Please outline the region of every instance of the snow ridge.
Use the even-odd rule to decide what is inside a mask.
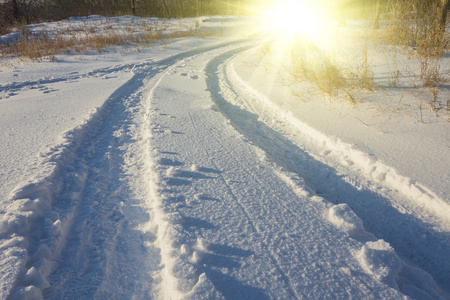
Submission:
[[[94,139],[103,139],[104,124],[110,117],[111,113],[117,112],[117,102],[122,100],[120,96],[123,91],[119,88],[91,118],[82,125],[67,133],[65,138],[66,142],[50,150],[45,161],[44,174],[40,174],[31,182],[14,193],[12,205],[16,207],[7,211],[14,211],[16,215],[4,215],[2,223],[2,235],[12,236],[16,238],[20,235],[23,242],[22,246],[28,254],[24,264],[25,269],[19,277],[16,283],[17,288],[12,294],[12,299],[36,299],[43,296],[41,290],[47,289],[50,285],[47,279],[57,266],[57,261],[67,240],[69,231],[73,224],[74,216],[79,210],[82,203],[93,199],[86,199],[86,181],[95,172],[95,167],[91,165],[92,156],[95,152],[98,145]],[[139,82],[139,75],[130,82]],[[129,90],[129,83],[126,83],[125,91]],[[120,135],[117,139],[121,139]]]
[[[14,252],[20,255],[23,271],[16,273],[18,289],[12,295],[12,299],[34,299],[42,297],[41,290],[50,287],[47,278],[57,265],[55,261],[64,246],[68,230],[72,224],[74,211],[80,199],[80,194],[84,187],[86,179],[86,173],[82,172],[72,174],[77,186],[65,201],[70,203],[67,208],[68,210],[61,213],[52,209],[55,198],[61,191],[64,183],[62,175],[66,168],[74,163],[76,159],[76,152],[80,146],[82,140],[86,139],[88,128],[94,128],[101,117],[101,110],[92,116],[92,118],[83,125],[66,134],[66,142],[49,150],[47,157],[42,168],[43,172],[25,186],[18,189],[14,193],[10,206],[2,216],[0,231],[3,240],[9,238],[11,242],[2,244],[7,246],[4,252]],[[12,286],[2,286],[3,293],[10,291]]]
[[[345,149],[349,152],[348,156],[360,159],[361,152],[357,152],[350,146],[344,144],[338,140],[334,141],[309,127],[299,127],[297,123],[292,121],[288,113],[281,110],[264,97],[253,90],[234,73],[230,71],[232,58],[236,57],[239,53],[231,51],[211,61],[207,68],[209,90],[214,91],[214,97],[219,109],[230,121],[233,126],[251,143],[259,147],[266,152],[266,159],[274,162],[286,172],[295,174],[281,177],[285,179],[289,177],[299,178],[297,174],[303,177],[309,187],[313,189],[311,194],[320,193],[331,202],[347,201],[339,197],[348,197],[371,202],[372,209],[386,212],[392,210],[393,217],[398,214],[385,201],[393,198],[385,196],[374,191],[366,192],[374,183],[352,182],[345,182],[335,171],[336,166],[335,162],[329,166],[320,159],[320,155],[315,153],[321,153]],[[438,287],[427,273],[402,261],[401,268],[393,270],[394,277],[388,278],[407,278],[407,280],[400,279],[398,285],[390,284],[407,295],[415,295],[408,291],[411,282],[415,282],[417,288],[428,294],[438,298],[445,298],[445,293]],[[329,221],[348,233],[351,238],[357,237],[357,241],[373,243],[378,240],[371,234],[366,233],[362,226],[362,220],[347,206],[338,206],[329,210]],[[435,247],[418,245],[417,249],[424,251],[421,266],[426,268],[428,272],[432,272],[444,286],[448,277],[446,271],[448,266],[440,266],[441,258],[447,254],[445,250],[439,254],[435,254]],[[413,243],[418,243],[415,232],[425,231],[431,236],[436,235],[437,240],[440,240],[439,235],[427,226],[416,231],[408,227],[399,235],[386,231],[378,220],[372,218],[366,208],[364,220],[373,226],[374,222],[376,230],[385,233],[391,239],[403,239],[406,232]],[[314,153],[298,149],[304,145],[297,146],[296,142],[290,142],[279,134],[287,130],[283,127],[271,127],[281,122],[292,123],[297,130],[290,129],[287,135],[292,136],[301,133],[304,139],[303,129],[308,130],[306,140],[311,140],[315,142]],[[439,214],[434,226],[444,226],[439,231],[445,231],[448,225],[447,216]],[[445,239],[438,242],[437,249],[443,250],[446,244]],[[402,247],[401,252],[406,257],[418,254],[406,254],[409,250]],[[362,267],[369,258],[365,255],[360,261]],[[446,205],[438,199],[436,203],[446,210]],[[401,217],[406,222],[412,224],[409,217]],[[382,253],[391,251],[389,247],[379,246],[386,250]],[[360,203],[352,201],[353,205],[359,208]],[[377,270],[369,273],[376,277]],[[293,181],[302,183],[303,179],[298,179]],[[221,61],[229,61],[221,66]],[[378,277],[382,282],[385,277]],[[372,247],[369,243],[365,249]],[[419,213],[413,217],[421,217]],[[435,262],[428,261],[432,257]],[[426,282],[423,286],[420,282]],[[354,152],[358,155],[352,156]],[[341,171],[341,167],[336,168]],[[406,275],[397,275],[401,273]]]
[[[126,210],[121,204],[127,199],[120,195],[127,193],[127,187],[122,187],[121,173],[117,171],[124,157],[121,150],[113,149],[130,146],[130,136],[133,135],[132,115],[139,103],[144,100],[143,94],[148,81],[157,75],[162,77],[164,69],[169,69],[177,61],[211,50],[238,43],[238,41],[228,41],[205,46],[177,54],[156,62],[147,61],[136,65],[127,65],[116,67],[122,70],[130,69],[136,75],[113,93],[100,109],[81,125],[65,134],[65,143],[52,148],[42,155],[46,157],[36,178],[17,190],[11,198],[11,204],[1,216],[0,231],[2,252],[13,273],[9,273],[10,279],[2,281],[1,291],[4,295],[10,294],[11,299],[38,299],[43,297],[43,290],[46,290],[46,297],[59,297],[58,290],[49,289],[51,274],[60,267],[58,261],[61,255],[71,255],[70,252],[62,254],[67,243],[71,243],[72,248],[83,253],[90,246],[82,242],[77,246],[72,232],[69,239],[69,231],[74,230],[90,235],[99,227],[111,232],[111,237],[119,242],[122,234],[134,234],[127,229],[129,222]],[[159,208],[158,201],[162,201],[157,192],[157,179],[149,170],[146,177],[150,183],[149,191],[143,194],[149,198],[147,205],[155,211],[150,224],[145,225],[145,231],[153,232],[147,228],[158,225],[157,239],[152,247],[161,247],[161,260],[165,267],[161,269],[162,286],[160,292],[170,291],[172,297],[179,298],[177,283],[179,279],[166,275],[171,274],[171,270],[181,265],[180,261],[174,258],[170,245],[171,233],[175,216],[168,216]],[[59,80],[75,79],[81,76],[93,76],[97,73],[109,73],[113,68],[106,68],[83,75],[75,75],[69,78],[52,78],[18,84],[10,84],[2,89],[21,88]],[[105,209],[112,216],[117,215],[117,224],[112,231],[107,224],[89,224],[89,218],[96,218],[94,214],[104,214]],[[111,280],[116,280],[109,267],[120,268],[112,259],[104,271]],[[109,205],[96,200],[99,194],[112,201]],[[149,157],[142,162],[151,171],[153,158]],[[204,287],[207,279],[202,276],[194,280]],[[106,290],[99,285],[97,294],[107,296]],[[95,242],[103,243],[101,238],[97,239],[94,234]],[[74,298],[78,291],[74,290],[65,293],[73,293]],[[92,211],[93,216],[87,217],[87,211]],[[148,125],[149,120],[144,118],[143,123]],[[114,249],[105,248],[106,254]],[[64,288],[62,282],[57,286]],[[14,283],[10,278],[17,278]]]
[[[167,72],[167,70],[157,79],[149,93],[147,100],[142,110],[143,112],[141,119],[142,124],[139,134],[139,146],[142,157],[141,159],[144,163],[143,172],[143,177],[147,183],[143,185],[143,193],[148,206],[151,210],[152,217],[149,226],[157,238],[155,242],[156,246],[161,249],[160,255],[162,268],[159,275],[160,279],[160,285],[158,293],[163,299],[181,299],[183,294],[179,291],[178,280],[171,272],[180,261],[173,254],[174,250],[172,246],[173,238],[172,225],[175,219],[167,217],[162,204],[164,196],[160,194],[158,185],[161,180],[159,174],[155,171],[156,159],[152,151],[150,143],[151,139],[151,132],[148,128],[152,128],[151,107],[152,93]]]
[[[154,124],[154,116],[156,108],[152,105],[157,99],[155,92],[164,77],[173,73],[175,68],[185,60],[223,47],[228,47],[245,43],[245,39],[233,42],[227,42],[182,53],[171,57],[161,62],[168,68],[156,78],[152,79],[148,84],[151,88],[148,93],[147,99],[142,104],[140,121],[139,144],[141,156],[140,160],[143,164],[143,187],[141,192],[146,200],[152,217],[148,225],[149,229],[156,235],[155,246],[160,249],[161,269],[157,274],[159,285],[157,294],[164,299],[195,299],[200,295],[217,299],[223,298],[204,274],[197,274],[196,269],[192,266],[202,260],[203,252],[208,252],[208,241],[199,238],[196,245],[192,248],[185,244],[179,245],[180,235],[178,228],[184,218],[178,213],[167,209],[168,197],[165,192],[167,179],[184,175],[183,171],[171,165],[162,175],[158,170],[160,166],[160,153],[154,149],[151,143],[154,133],[160,130],[158,123]],[[193,173],[201,171],[200,167],[194,164],[190,167]],[[191,76],[194,80],[199,77]],[[174,133],[168,129],[169,134]],[[182,76],[186,76],[184,72]]]
[[[400,258],[393,247],[382,239],[378,239],[372,234],[366,231],[362,221],[349,206],[345,203],[334,205],[322,198],[314,195],[311,199],[325,204],[328,208],[327,220],[335,226],[347,234],[349,238],[354,239],[362,243],[361,249],[353,254],[364,272],[372,276],[377,280],[382,282],[410,297],[413,299],[446,299],[448,295],[438,286],[430,275],[421,269],[411,266]],[[301,195],[305,195],[305,190],[301,188],[303,184],[297,175],[280,170],[278,174],[280,178],[290,185],[297,194]],[[351,270],[347,268],[343,268],[343,272],[351,274]]]
[[[440,198],[433,192],[419,183],[405,176],[401,175],[393,168],[359,150],[335,137],[329,137],[311,127],[307,124],[293,117],[289,112],[285,111],[272,101],[257,91],[243,80],[233,68],[231,63],[227,70],[235,85],[259,103],[265,106],[265,110],[274,111],[280,120],[282,120],[315,142],[318,148],[321,149],[321,155],[327,156],[331,156],[342,165],[365,176],[367,179],[383,185],[404,195],[410,201],[412,206],[417,206],[422,210],[428,211],[427,217],[435,216],[436,222],[444,227],[440,230],[446,231],[450,230],[450,206],[447,202]]]
[[[105,122],[110,122],[112,115],[120,115],[121,110],[130,105],[127,101],[133,101],[126,98],[132,89],[138,90],[146,73],[152,74],[153,65],[147,62],[136,66],[124,66],[120,68],[132,68],[136,75],[107,99],[102,107],[95,112],[81,125],[65,134],[63,143],[50,149],[44,155],[45,159],[38,175],[26,185],[17,189],[12,196],[11,204],[1,216],[0,231],[3,252],[14,260],[14,273],[9,275],[17,278],[16,282],[9,280],[2,280],[1,293],[7,295],[11,290],[11,299],[37,299],[42,298],[42,290],[49,288],[48,278],[58,265],[58,259],[67,241],[69,231],[73,226],[74,217],[78,212],[82,203],[93,199],[86,199],[86,182],[88,178],[100,170],[91,165],[94,161],[93,155],[98,147],[98,143],[104,139],[104,131],[108,129],[107,134],[118,135],[112,139],[123,140],[122,133],[106,128]],[[30,85],[43,83],[39,81],[24,83]],[[102,72],[110,72],[109,67]],[[89,76],[93,76],[95,72],[91,72]],[[52,81],[59,79],[48,79]],[[109,156],[108,152],[103,154]]]
[[[292,165],[292,160],[301,160],[291,154],[287,162],[285,157],[276,158],[281,166],[292,172],[297,172],[308,181],[308,186],[321,193],[330,201],[348,203],[374,234],[388,240],[396,249],[403,259],[422,268],[434,276],[432,277],[450,292],[448,284],[450,277],[448,271],[450,264],[440,258],[450,255],[447,244],[450,227],[450,205],[427,188],[411,179],[398,174],[396,170],[373,157],[334,137],[327,136],[294,117],[290,112],[285,111],[273,101],[257,91],[240,77],[234,68],[234,62],[231,58],[229,63],[225,66],[221,75],[224,83],[224,93],[230,95],[226,98],[237,106],[256,114],[259,120],[275,131],[281,132],[292,140],[294,144],[306,150],[303,155],[309,156],[324,165],[320,167],[308,159],[297,167]],[[405,246],[405,238],[414,248]],[[342,177],[346,183],[341,183]],[[316,171],[322,169],[321,173]]]

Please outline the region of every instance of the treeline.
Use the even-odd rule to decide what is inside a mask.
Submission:
[[[223,1],[215,0],[0,0],[0,31],[4,30],[9,27],[20,24],[29,24],[43,21],[58,20],[73,16],[85,16],[95,14],[110,16],[133,14],[138,16],[172,18],[193,17],[203,15],[231,15],[243,13],[243,2],[247,3],[252,1],[236,0]]]
[[[38,22],[59,20],[72,16],[85,16],[95,14],[107,16],[113,16],[130,14],[147,17],[179,18],[206,15],[238,15],[252,13],[251,8],[264,3],[278,0],[0,0],[0,34],[4,33],[9,27],[25,24],[29,24]],[[430,11],[438,11],[437,18],[444,21],[449,7],[449,0],[314,0],[319,2],[323,1],[330,10],[339,13],[342,20],[358,17],[369,18],[374,15],[375,11],[382,14],[398,8],[409,14],[424,15],[430,15]]]
[[[372,17],[377,11],[382,14],[389,14],[396,10],[401,9],[403,13],[412,16],[420,16],[422,17],[428,15],[437,9],[441,10],[444,12],[450,8],[448,0],[337,0],[332,2],[328,1],[330,9],[334,9],[338,13],[342,14],[346,19],[367,19]]]

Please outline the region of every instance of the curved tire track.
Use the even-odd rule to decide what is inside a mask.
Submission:
[[[235,88],[223,70],[232,57],[255,45],[245,40],[236,40],[184,52],[152,64],[143,63],[132,79],[116,91],[87,123],[68,134],[66,143],[55,150],[48,160],[47,172],[29,185],[18,190],[14,197],[16,205],[21,205],[23,214],[6,226],[1,238],[14,240],[6,250],[15,250],[18,256],[26,252],[11,298],[39,298],[43,295],[47,298],[198,298],[241,298],[252,299],[289,298],[364,298],[370,293],[379,298],[394,298],[402,296],[398,291],[364,273],[354,255],[355,249],[360,249],[362,237],[349,239],[347,233],[335,228],[324,215],[333,203],[362,198],[375,203],[373,207],[390,216],[399,218],[398,225],[432,233],[428,228],[416,220],[402,216],[386,203],[381,195],[370,189],[362,190],[346,181],[335,169],[322,163],[292,141],[263,122],[258,114],[233,104],[237,100],[249,96]],[[366,227],[376,235],[388,234],[396,248],[397,234],[384,226],[370,225],[371,218],[362,214]],[[446,246],[441,236],[432,234],[434,245]],[[357,202],[348,202],[360,217],[365,207],[358,209]],[[433,262],[424,265],[432,268]],[[445,248],[438,255],[447,253]]]
[[[1,242],[2,251],[18,261],[15,269],[9,273],[17,279],[14,287],[2,287],[11,298],[41,298],[43,290],[45,298],[105,298],[134,294],[137,298],[147,298],[155,293],[152,274],[159,270],[159,251],[153,244],[155,237],[152,233],[139,227],[148,222],[149,216],[142,199],[129,188],[133,183],[133,165],[138,163],[133,157],[135,153],[136,113],[149,90],[148,84],[153,78],[157,78],[178,61],[210,50],[227,46],[234,42],[226,42],[190,50],[153,63],[145,62],[133,68],[135,75],[107,99],[102,107],[84,124],[68,133],[63,144],[52,149],[42,167],[43,172],[25,186],[20,188],[14,193],[12,205],[19,208],[20,214],[8,216],[1,228]],[[27,85],[42,84],[38,81],[19,86],[10,85],[2,88],[22,88]],[[113,67],[98,72],[115,71]],[[76,79],[77,76],[60,80]],[[132,66],[118,66],[125,69]],[[127,289],[121,289],[126,284]]]
[[[329,298],[366,297],[368,289],[377,297],[385,298],[400,297],[399,292],[363,273],[352,252],[362,244],[355,240],[349,240],[345,232],[335,228],[323,215],[332,205],[310,192],[297,176],[296,184],[286,183],[280,174],[284,172],[270,155],[287,147],[292,151],[291,142],[258,121],[258,117],[236,107],[227,101],[218,73],[219,68],[232,56],[245,50],[244,46],[204,54],[177,64],[159,80],[152,90],[147,103],[148,113],[151,119],[147,124],[147,135],[151,142],[142,145],[147,151],[149,160],[155,161],[148,173],[156,183],[151,188],[156,199],[152,206],[165,224],[156,230],[161,249],[165,248],[163,280],[169,288],[165,297],[172,297],[171,290],[179,291],[176,297],[201,297],[198,290],[208,290],[229,299],[241,298],[258,299],[283,298]],[[269,144],[264,148],[264,140]]]
[[[432,275],[444,290],[450,293],[450,261],[443,261],[443,257],[450,257],[450,235],[446,229],[448,225],[445,219],[436,216],[436,222],[428,223],[424,221],[420,211],[408,210],[406,196],[399,192],[350,169],[337,160],[330,160],[324,153],[332,152],[333,148],[319,147],[307,133],[302,132],[302,128],[286,121],[285,116],[265,104],[260,105],[269,99],[258,99],[260,96],[249,91],[240,78],[236,79],[230,67],[232,60],[238,53],[230,52],[211,64],[209,84],[213,90],[222,91],[214,96],[221,110],[239,132],[253,144],[265,151],[267,156],[286,171],[302,178],[312,191],[332,203],[346,203],[362,220],[366,229],[377,237],[390,243],[403,260],[419,267]],[[281,124],[295,129],[288,130],[273,124]]]

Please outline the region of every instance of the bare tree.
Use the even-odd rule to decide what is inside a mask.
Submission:
[[[18,20],[20,16],[19,13],[19,5],[17,0],[12,0],[10,1],[12,10],[13,18],[16,20]]]
[[[135,15],[136,15],[136,13],[135,0],[131,0],[131,4],[132,14]]]

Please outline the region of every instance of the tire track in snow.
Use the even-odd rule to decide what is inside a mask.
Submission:
[[[157,82],[149,98],[148,111],[144,118],[152,117],[144,127],[143,137],[151,138],[151,142],[145,141],[142,146],[147,150],[146,158],[154,162],[149,171],[149,177],[154,179],[150,189],[154,197],[152,206],[163,224],[155,230],[165,257],[162,261],[162,295],[174,298],[239,298],[258,299],[281,298],[332,298],[365,297],[372,292],[376,297],[387,298],[401,297],[397,291],[361,272],[361,268],[351,253],[360,243],[347,238],[345,233],[335,228],[322,213],[331,205],[304,190],[302,194],[280,179],[277,168],[273,163],[262,159],[262,150],[247,142],[248,138],[239,134],[215,108],[214,104],[220,96],[220,90],[216,88],[214,71],[216,66],[222,65],[230,54],[222,49],[181,62],[176,65]],[[254,174],[260,179],[251,181],[249,174]],[[230,52],[237,53],[244,49],[237,47]],[[189,76],[187,69],[196,75]],[[292,215],[297,210],[301,216]],[[199,92],[208,88],[209,92]]]
[[[162,269],[158,272],[157,279],[160,283],[157,292],[160,297],[175,299],[181,298],[184,293],[198,283],[204,284],[205,278],[196,276],[188,276],[173,274],[173,269],[188,269],[192,268],[181,261],[172,255],[173,250],[172,248],[174,232],[173,223],[170,221],[178,216],[168,214],[163,208],[163,203],[166,197],[161,189],[158,185],[161,177],[154,169],[157,168],[155,155],[149,141],[153,139],[153,134],[149,129],[154,127],[153,120],[151,117],[153,111],[158,109],[150,105],[154,97],[155,90],[157,90],[162,79],[173,71],[177,65],[182,64],[185,60],[200,56],[211,51],[225,47],[231,47],[236,44],[244,43],[246,40],[238,40],[221,43],[184,53],[164,60],[167,67],[165,71],[161,73],[159,77],[154,79],[149,90],[147,101],[143,103],[140,125],[139,143],[140,151],[142,156],[141,160],[145,166],[142,171],[148,182],[143,181],[142,193],[146,197],[148,206],[152,212],[152,219],[149,226],[156,236],[155,245],[161,250],[160,252]],[[183,72],[181,76],[187,76],[187,73]]]
[[[234,191],[233,187],[228,184],[226,178],[221,174],[219,174],[226,187],[233,199],[248,221],[253,231],[262,236],[263,234],[254,223],[251,217],[251,215],[246,208],[241,202]],[[273,253],[269,253],[269,258],[275,266],[277,270],[281,275],[283,279],[286,283],[287,288],[291,297],[297,299],[299,298],[295,291],[291,287],[292,285],[289,278],[283,270],[282,266],[280,264],[279,260]],[[217,137],[217,133],[212,133],[217,143],[223,147],[231,159],[241,166],[242,170],[246,171],[243,165],[234,157],[224,144],[223,145]],[[258,182],[259,186],[263,186],[263,183],[250,173],[246,172],[247,176],[252,179],[251,181]],[[191,115],[189,114],[190,120],[198,139],[198,131],[194,122]],[[206,148],[202,146],[208,158],[211,156]],[[262,241],[262,247],[267,249],[270,247]],[[213,165],[215,169],[219,169],[217,165],[211,160],[211,164]],[[290,209],[289,211],[293,216],[297,217]]]
[[[133,151],[132,147],[134,131],[132,123],[133,113],[142,96],[139,91],[142,85],[141,80],[135,80],[127,85],[122,94],[109,110],[105,119],[98,127],[99,131],[93,134],[81,146],[76,165],[85,165],[88,170],[86,177],[86,184],[80,197],[81,202],[76,209],[74,221],[63,252],[58,267],[49,278],[52,287],[43,294],[47,299],[74,298],[122,298],[131,295],[140,298],[147,298],[151,295],[153,282],[151,274],[158,269],[158,250],[144,245],[155,239],[152,235],[141,232],[138,227],[148,221],[149,216],[142,207],[141,199],[129,189],[131,174],[124,168],[132,159]]]
[[[232,187],[228,184],[226,179],[219,173],[218,177],[220,178],[229,194],[234,200],[233,200],[243,213],[249,224],[252,229],[249,231],[256,232],[260,232],[253,223],[251,218],[246,210],[239,201],[235,195]],[[281,270],[280,266],[276,266],[276,267],[282,275],[284,279],[287,283],[287,288],[289,291],[290,297],[294,296],[295,292],[289,288],[289,281],[286,275]],[[195,135],[197,134],[195,123],[192,119],[188,111],[189,116],[191,125],[194,129]],[[173,269],[175,266],[175,264],[182,264],[182,262],[178,261],[177,262],[173,262],[169,264]],[[210,157],[210,155],[204,146],[200,146],[206,153],[206,157]],[[213,167],[213,169],[217,169],[217,166],[215,165],[213,160],[209,160]],[[276,259],[272,257],[268,257],[272,262],[276,264]],[[162,189],[160,193],[167,193],[167,190]],[[162,215],[167,214],[167,212],[162,211],[161,213]],[[253,297],[260,294],[261,293],[254,293]],[[174,225],[169,223],[164,226],[169,226]],[[225,149],[227,148],[222,145],[220,142],[218,143]],[[194,286],[198,279],[191,284]],[[166,244],[171,241],[165,241]],[[160,124],[160,122],[156,121],[157,124]],[[217,143],[219,141],[216,138]],[[161,115],[166,115],[165,113]],[[168,281],[170,279],[165,279]],[[157,85],[154,86],[157,88]],[[199,138],[197,135],[197,139]]]
[[[151,164],[147,170],[147,177],[153,179],[147,191],[148,199],[152,198],[150,205],[152,208],[154,219],[152,226],[157,228],[156,231],[158,238],[156,242],[161,249],[162,262],[163,268],[160,273],[161,287],[158,294],[164,298],[180,299],[184,297],[190,291],[195,290],[195,286],[204,283],[205,279],[200,276],[191,276],[195,271],[190,265],[173,255],[174,250],[172,245],[176,242],[176,225],[181,216],[168,212],[164,207],[164,203],[168,198],[168,189],[154,184],[160,182],[161,175],[158,174],[158,164]],[[149,161],[161,161],[161,157],[155,157],[154,150],[147,142],[150,139],[154,139],[154,132],[157,131],[165,132],[166,128],[161,128],[161,122],[150,118],[150,115],[160,110],[159,108],[154,108],[155,104],[153,102],[151,106],[147,105],[142,128],[143,152],[146,152],[145,159]],[[172,73],[177,66],[183,63],[183,60],[172,66],[154,83],[149,97],[149,101],[155,101],[155,93],[164,77]],[[188,274],[176,272],[175,269],[189,270]],[[177,164],[169,159],[165,159],[165,164]],[[153,128],[153,133],[149,133],[149,128]],[[187,73],[183,72],[181,76],[187,76]],[[199,77],[195,76],[191,78],[197,79]],[[214,286],[210,288],[214,291]],[[221,296],[217,294],[215,298]],[[154,124],[158,125],[155,129]],[[163,99],[164,102],[169,99]],[[160,115],[166,116],[165,113]],[[167,129],[171,133],[171,129]]]
[[[268,100],[257,99],[259,95],[247,90],[240,79],[233,78],[235,73],[230,74],[229,67],[231,59],[239,53],[230,51],[212,63],[209,72],[210,79],[209,84],[211,90],[220,91],[215,97],[220,109],[238,131],[253,144],[265,151],[269,159],[288,172],[303,178],[309,188],[332,203],[347,203],[363,221],[368,231],[389,242],[395,248],[397,253],[406,261],[416,265],[433,275],[434,279],[448,292],[450,279],[450,262],[441,259],[450,256],[450,236],[445,229],[435,228],[436,224],[446,226],[446,222],[431,224],[427,223],[422,220],[421,216],[395,205],[394,201],[401,201],[404,196],[360,175],[351,172],[345,167],[336,162],[329,164],[320,158],[325,151],[322,149],[317,152],[308,152],[313,150],[317,151],[317,147],[304,148],[311,139],[308,135],[303,133],[301,127],[296,130],[287,130],[281,126],[276,126],[277,122],[283,124],[287,123],[295,128],[295,124],[290,124],[284,115],[271,107],[259,104]],[[283,135],[279,132],[288,132]],[[330,151],[334,149],[324,149]]]
[[[51,298],[108,297],[126,292],[142,295],[150,291],[148,282],[139,287],[133,280],[136,275],[142,277],[146,273],[156,269],[157,263],[142,263],[139,258],[150,256],[147,252],[155,253],[154,249],[142,247],[144,236],[134,227],[146,219],[145,212],[132,207],[139,204],[139,200],[129,196],[131,192],[127,188],[127,174],[121,169],[132,141],[132,129],[131,123],[134,108],[140,99],[139,91],[143,86],[146,77],[158,72],[158,67],[138,74],[114,93],[92,119],[83,126],[68,134],[67,144],[61,146],[49,161],[56,165],[53,173],[43,180],[24,188],[16,194],[16,198],[24,198],[42,200],[43,196],[39,191],[44,184],[49,184],[47,210],[39,216],[30,220],[31,232],[25,236],[29,244],[27,251],[32,258],[25,266],[24,275],[18,279],[17,289],[13,297],[26,297],[39,298],[40,289],[45,290],[44,297]],[[129,285],[129,291],[120,291],[121,284]]]
[[[214,70],[226,61],[230,54],[220,55],[230,42],[185,52],[140,69],[134,77],[114,94],[88,123],[67,135],[67,143],[56,149],[49,159],[47,173],[16,193],[15,204],[22,206],[23,215],[15,216],[2,225],[2,238],[15,240],[4,248],[13,256],[12,250],[31,257],[22,268],[15,291],[18,298],[39,298],[42,289],[48,288],[48,278],[52,284],[45,294],[48,298],[71,297],[95,298],[129,296],[130,289],[122,289],[123,285],[133,286],[135,297],[146,298],[155,294],[192,297],[231,298],[244,295],[248,298],[260,299],[293,296],[292,290],[305,298],[345,298],[349,296],[363,296],[372,290],[379,298],[388,298],[398,294],[363,273],[354,278],[352,272],[359,272],[359,266],[341,253],[349,253],[356,242],[340,243],[344,235],[322,220],[321,212],[326,205],[320,201],[315,204],[305,190],[300,198],[278,177],[273,175],[274,164],[261,159],[261,150],[242,142],[244,138],[265,151],[269,161],[280,163],[272,155],[276,153],[263,148],[266,137],[278,139],[262,126],[255,132],[253,126],[240,137],[213,111],[197,111],[191,118],[201,120],[197,129],[176,128],[170,117],[156,110],[174,105],[183,106],[186,93],[170,83],[171,74],[179,65],[185,70],[191,59],[214,56],[206,70],[211,93],[215,101],[222,101],[219,85],[210,80],[219,79]],[[196,135],[203,140],[201,145],[208,155],[195,158],[197,146],[191,138]],[[179,140],[192,147],[193,153],[176,153]],[[209,126],[227,130],[202,137],[198,133],[205,132]],[[261,191],[248,183],[249,174],[259,174],[263,177],[252,177]],[[237,116],[256,120],[245,112],[230,118],[234,127]],[[299,219],[292,213],[296,210],[310,213]],[[159,153],[153,153],[154,143],[162,142]],[[247,223],[238,204],[247,209]],[[202,77],[184,77],[188,80],[203,81]],[[201,166],[182,170],[197,161]],[[179,109],[176,118],[187,117]],[[282,148],[292,152],[291,144],[287,144]],[[335,240],[319,238],[332,234]],[[131,188],[147,183],[145,187],[135,190]],[[271,255],[279,261],[264,260]],[[172,99],[157,96],[174,95]],[[310,234],[318,237],[309,241]],[[242,156],[248,158],[247,162],[240,160]],[[304,235],[304,229],[313,232]],[[72,263],[64,260],[73,257]],[[325,272],[316,272],[321,267]],[[58,261],[63,263],[57,268]]]
[[[107,99],[102,107],[86,123],[66,134],[64,143],[50,150],[40,174],[27,185],[14,192],[12,204],[19,213],[2,215],[0,230],[0,246],[3,254],[16,261],[15,267],[9,274],[15,278],[15,286],[1,285],[2,293],[15,299],[31,298],[36,299],[42,298],[42,290],[47,298],[71,297],[108,298],[133,293],[139,298],[147,298],[154,292],[152,274],[159,269],[159,254],[153,243],[155,236],[144,227],[149,217],[142,199],[135,196],[129,186],[133,183],[133,178],[139,171],[138,162],[134,160],[136,127],[134,116],[146,93],[148,80],[161,74],[177,61],[210,50],[226,46],[234,42],[228,42],[210,45],[178,54],[154,63],[145,63],[133,68],[135,75]],[[115,69],[106,68],[105,72]],[[128,289],[122,289],[125,284]]]

